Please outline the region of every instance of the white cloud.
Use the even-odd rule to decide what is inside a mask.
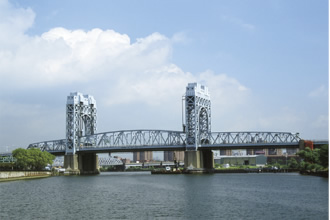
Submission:
[[[311,91],[308,95],[310,98],[324,97],[327,97],[328,93],[328,89],[323,85],[321,85],[321,86]]]
[[[111,121],[114,128],[107,128],[115,131],[117,126],[122,126],[124,120],[139,127],[143,122],[143,127],[170,128],[170,122],[176,121],[180,126],[181,118],[181,98],[185,90],[185,86],[190,82],[201,82],[209,86],[214,104],[214,109],[219,108],[219,114],[225,112],[223,105],[228,109],[233,109],[246,99],[249,94],[249,90],[235,79],[225,74],[218,74],[209,70],[204,72],[195,74],[184,71],[178,66],[171,62],[172,44],[181,42],[187,39],[183,33],[176,34],[171,39],[159,33],[153,33],[143,38],[139,38],[133,43],[128,35],[119,33],[113,30],[104,30],[96,28],[91,30],[71,30],[61,27],[53,28],[43,34],[35,36],[29,36],[24,32],[32,26],[35,15],[31,9],[18,9],[11,6],[5,0],[0,3],[0,11],[7,11],[0,27],[3,39],[9,39],[12,32],[21,37],[10,39],[12,47],[0,47],[0,91],[5,92],[19,90],[26,94],[32,89],[42,93],[51,88],[52,92],[58,88],[70,91],[78,88],[83,93],[90,93],[96,97],[101,112],[112,111],[116,115],[120,115],[122,105],[136,110],[135,116],[126,115],[114,118],[114,115],[103,114],[105,121]],[[13,104],[12,106],[33,110],[26,119],[20,117],[23,123],[30,123],[32,115],[44,115],[48,110],[44,108],[34,108],[29,104]],[[151,108],[155,113],[149,112],[148,119],[138,123],[137,115],[142,117],[145,110],[135,107],[142,104]],[[64,122],[54,124],[54,120],[50,119],[48,123],[52,124],[52,131],[64,129]],[[164,117],[159,120],[159,114],[168,114],[174,117],[170,120]],[[1,112],[2,122],[11,124],[5,120],[4,115],[10,112]],[[22,131],[17,132],[27,132],[37,137],[33,130]],[[58,94],[48,94],[50,100]],[[1,40],[0,44],[6,44],[5,40]],[[61,112],[54,115],[65,114]],[[47,121],[47,116],[42,118]],[[5,106],[4,101],[0,105]],[[8,33],[8,29],[13,30]]]
[[[28,89],[37,87],[41,88],[86,83],[98,90],[100,86],[92,86],[97,82],[107,86],[102,91],[108,95],[108,104],[117,104],[135,101],[144,102],[154,105],[164,101],[170,101],[174,96],[181,97],[183,91],[188,82],[203,82],[211,87],[215,96],[220,97],[228,102],[235,102],[236,98],[231,100],[229,95],[223,95],[230,90],[230,94],[235,95],[243,92],[247,89],[238,83],[238,81],[223,74],[219,75],[209,71],[195,75],[184,71],[176,65],[170,62],[172,50],[172,43],[184,38],[180,32],[171,39],[158,33],[154,33],[144,38],[137,39],[135,43],[131,43],[129,36],[118,33],[113,30],[103,30],[96,28],[88,31],[80,30],[70,30],[60,27],[51,29],[40,36],[29,36],[23,33],[26,29],[18,28],[19,34],[25,37],[24,41],[16,41],[17,48],[9,50],[0,50],[0,64],[2,81],[2,87],[15,86]],[[21,14],[12,14],[12,20],[26,16],[24,9]],[[25,26],[30,26],[30,20]],[[114,91],[121,91],[120,95]]]
[[[21,8],[16,8],[11,5],[7,0],[0,0],[0,30],[2,30],[0,37],[0,48],[9,48],[14,47],[16,42],[24,40],[24,36],[23,33],[29,28],[33,25],[35,14],[30,8],[25,9]]]
[[[186,42],[190,39],[183,33],[177,33],[171,39],[159,33],[153,33],[148,36],[132,41],[128,35],[119,33],[114,30],[104,30],[97,28],[89,30],[71,30],[61,27],[53,28],[43,34],[35,36],[30,36],[25,33],[33,24],[35,13],[30,9],[15,8],[6,1],[0,0],[0,83],[1,131],[7,131],[5,138],[0,139],[13,140],[17,134],[23,134],[29,139],[15,140],[28,145],[25,140],[42,141],[44,137],[64,138],[65,126],[65,95],[61,97],[64,101],[58,102],[59,91],[73,92],[75,90],[93,95],[96,99],[100,116],[99,131],[144,128],[167,129],[181,129],[181,98],[188,82],[199,82],[208,86],[211,94],[212,104],[212,127],[213,131],[247,130],[251,129],[280,130],[284,127],[296,130],[303,124],[294,111],[280,111],[277,115],[269,116],[262,111],[262,103],[258,101],[252,91],[236,79],[224,73],[216,73],[210,70],[199,73],[186,72],[171,61],[173,49],[173,44]],[[1,98],[15,90],[22,91],[22,97],[30,94],[45,93],[43,100],[34,100],[30,103],[20,103],[14,99],[9,102]],[[227,18],[231,22],[241,25],[244,28],[255,29],[239,19]],[[326,90],[324,86],[314,92],[309,93],[311,97],[321,94]],[[54,99],[50,106],[45,105],[41,108],[34,104]],[[17,117],[21,126],[17,124],[11,128],[12,121]],[[15,131],[11,137],[8,131]],[[50,130],[43,128],[51,126]]]

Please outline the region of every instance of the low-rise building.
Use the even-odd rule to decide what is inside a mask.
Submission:
[[[228,164],[234,166],[246,165],[255,166],[260,166],[262,167],[266,165],[267,161],[267,157],[263,155],[245,155],[243,156],[221,156],[214,159],[214,162],[223,165]]]

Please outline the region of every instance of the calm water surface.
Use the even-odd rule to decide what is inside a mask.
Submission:
[[[42,179],[8,182],[0,183],[1,204],[0,209],[0,219],[328,219],[328,179],[318,177],[304,176],[297,174],[224,174],[202,175],[150,175],[150,173],[106,173],[96,176],[86,176],[54,177]]]

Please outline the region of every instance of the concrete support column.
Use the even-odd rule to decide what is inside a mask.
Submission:
[[[98,155],[94,153],[86,153],[84,154],[79,154],[79,169],[81,174],[98,174],[100,173],[99,168]]]
[[[64,167],[66,170],[67,171],[73,174],[77,174],[81,173],[79,171],[78,160],[78,156],[77,154],[73,154],[71,155],[65,155],[64,158]]]
[[[64,158],[64,166],[69,175],[90,174],[98,174],[100,173],[99,168],[98,156],[94,153],[84,153],[86,154],[81,154],[65,155]]]
[[[214,155],[212,151],[213,150],[204,150],[206,151],[201,151],[201,155],[202,159],[203,168],[206,169],[210,170],[214,168]]]
[[[185,156],[184,160],[185,168],[188,169],[198,169],[202,168],[201,165],[200,155],[200,151],[185,151]]]
[[[188,170],[205,171],[212,170],[214,167],[214,159],[213,152],[210,150],[206,150],[204,151],[185,151],[185,161],[184,159],[185,164],[185,168]]]

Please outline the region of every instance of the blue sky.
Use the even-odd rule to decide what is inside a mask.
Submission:
[[[212,131],[280,131],[299,132],[303,139],[328,139],[328,1],[324,0],[267,0],[171,1],[64,1],[0,0],[0,75],[2,79],[0,83],[0,138],[2,142],[0,150],[8,146],[26,146],[30,142],[65,138],[65,109],[66,97],[70,92],[77,91],[93,95],[98,105],[98,132],[142,128],[181,130],[181,97],[188,82],[197,81],[209,86],[212,102]]]

